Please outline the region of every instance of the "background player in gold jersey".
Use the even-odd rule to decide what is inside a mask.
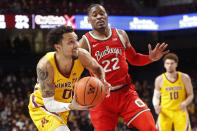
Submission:
[[[155,110],[155,112],[159,115],[158,118],[157,125],[159,130],[164,131],[170,131],[174,128],[174,131],[191,131],[191,130],[188,113],[187,112],[187,107],[192,101],[194,96],[193,93],[193,88],[190,77],[187,74],[177,71],[176,70],[178,63],[178,57],[176,54],[172,53],[168,53],[163,59],[164,65],[166,72],[158,76],[155,80],[155,88],[153,98],[153,103]],[[160,99],[160,95],[161,97],[161,102]]]
[[[76,102],[75,97],[72,101],[72,96],[73,88],[75,84],[78,80],[84,69],[84,67],[89,70],[104,83],[104,85],[109,87],[109,84],[105,80],[105,75],[102,67],[92,58],[88,52],[83,49],[78,48],[78,39],[72,28],[68,26],[60,26],[50,31],[47,37],[49,43],[54,46],[56,52],[48,52],[45,56],[41,58],[37,65],[37,71],[38,81],[35,87],[33,92],[30,97],[29,108],[29,112],[32,119],[37,127],[41,131],[69,131],[69,128],[67,126],[67,119],[69,114],[69,110],[87,110],[92,107],[86,106],[81,106]]]

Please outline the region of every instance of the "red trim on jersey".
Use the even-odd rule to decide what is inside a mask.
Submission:
[[[47,110],[45,106],[41,106],[41,108],[42,108],[46,111],[50,113],[59,117],[60,117],[58,113],[54,112],[51,112]]]
[[[136,53],[135,49],[131,46],[130,47],[126,49],[126,57],[130,64],[140,66],[146,65],[150,63],[151,63],[151,62],[148,55],[144,55],[139,53]]]
[[[32,102],[35,108],[36,106],[36,108],[39,107],[38,104],[37,104],[35,99],[36,99],[34,95],[32,95]]]

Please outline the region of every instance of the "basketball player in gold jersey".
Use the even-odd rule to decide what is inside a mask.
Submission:
[[[187,107],[192,101],[194,96],[193,93],[193,88],[190,77],[187,74],[177,71],[176,70],[178,63],[178,57],[176,54],[172,53],[168,53],[163,59],[164,65],[166,72],[158,76],[155,80],[155,86],[153,98],[153,103],[155,110],[156,114],[159,114],[157,124],[159,131],[172,131],[170,130],[179,131],[191,131],[191,128],[187,111]],[[160,95],[161,97],[161,102],[160,99]]]
[[[82,106],[77,103],[74,97],[72,101],[73,88],[75,84],[78,80],[84,69],[84,67],[91,71],[91,72],[103,82],[105,86],[109,84],[105,80],[105,75],[102,67],[92,58],[88,52],[83,49],[78,48],[78,39],[72,28],[68,26],[60,26],[50,31],[47,37],[49,44],[53,45],[56,50],[55,52],[48,52],[45,56],[41,58],[37,65],[37,71],[38,81],[34,88],[34,92],[31,94],[30,98],[29,107],[28,105],[30,115],[32,119],[37,127],[39,131],[70,131],[67,125],[67,119],[69,114],[69,110],[88,110],[91,106]]]

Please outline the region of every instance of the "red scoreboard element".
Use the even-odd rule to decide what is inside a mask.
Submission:
[[[62,16],[50,15],[38,15],[32,14],[26,15],[4,14],[0,14],[0,29],[13,29],[11,28],[19,29],[47,29],[52,28],[63,25],[70,26],[71,26],[75,29],[76,29],[75,16],[75,15],[70,16],[66,15],[66,14]]]
[[[11,28],[22,29],[30,29],[32,24],[32,16],[30,15],[23,15],[7,14],[4,14],[0,15],[0,29],[7,29]]]

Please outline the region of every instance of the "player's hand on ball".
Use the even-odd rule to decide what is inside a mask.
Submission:
[[[93,108],[91,105],[85,106],[79,104],[76,100],[75,96],[73,96],[73,99],[69,107],[71,111],[72,110],[88,110]]]
[[[107,95],[105,96],[107,97],[111,96],[110,95],[111,84],[106,81],[105,79],[101,79],[102,82],[106,90]]]

